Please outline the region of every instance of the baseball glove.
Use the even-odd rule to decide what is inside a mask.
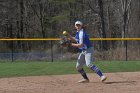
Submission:
[[[63,39],[62,37],[59,43],[61,46],[67,47],[71,46],[71,42],[72,43],[67,37],[63,37]]]
[[[62,37],[59,43],[61,46],[67,48],[67,51],[72,53],[76,53],[80,52],[79,48],[71,46],[72,43],[76,43],[77,42],[72,42],[70,39],[65,36],[63,37]]]

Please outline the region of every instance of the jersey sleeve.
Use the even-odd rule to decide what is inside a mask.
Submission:
[[[83,31],[80,31],[79,36],[79,44],[83,44]]]

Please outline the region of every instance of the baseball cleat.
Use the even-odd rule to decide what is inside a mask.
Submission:
[[[89,83],[89,80],[87,79],[81,79],[83,80],[79,80],[78,83]]]
[[[108,77],[102,76],[101,77],[101,81],[104,82],[107,78]]]

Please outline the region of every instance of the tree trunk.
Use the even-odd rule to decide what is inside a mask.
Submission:
[[[102,0],[98,0],[99,10],[100,8],[100,13],[101,25],[101,29],[102,33],[101,34],[102,38],[106,38],[105,26],[104,17],[103,3],[103,1]],[[107,50],[107,41],[102,41],[102,45],[101,45],[103,50]]]

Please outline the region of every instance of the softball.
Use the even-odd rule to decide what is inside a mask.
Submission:
[[[65,31],[63,31],[63,35],[67,35],[67,32]]]

